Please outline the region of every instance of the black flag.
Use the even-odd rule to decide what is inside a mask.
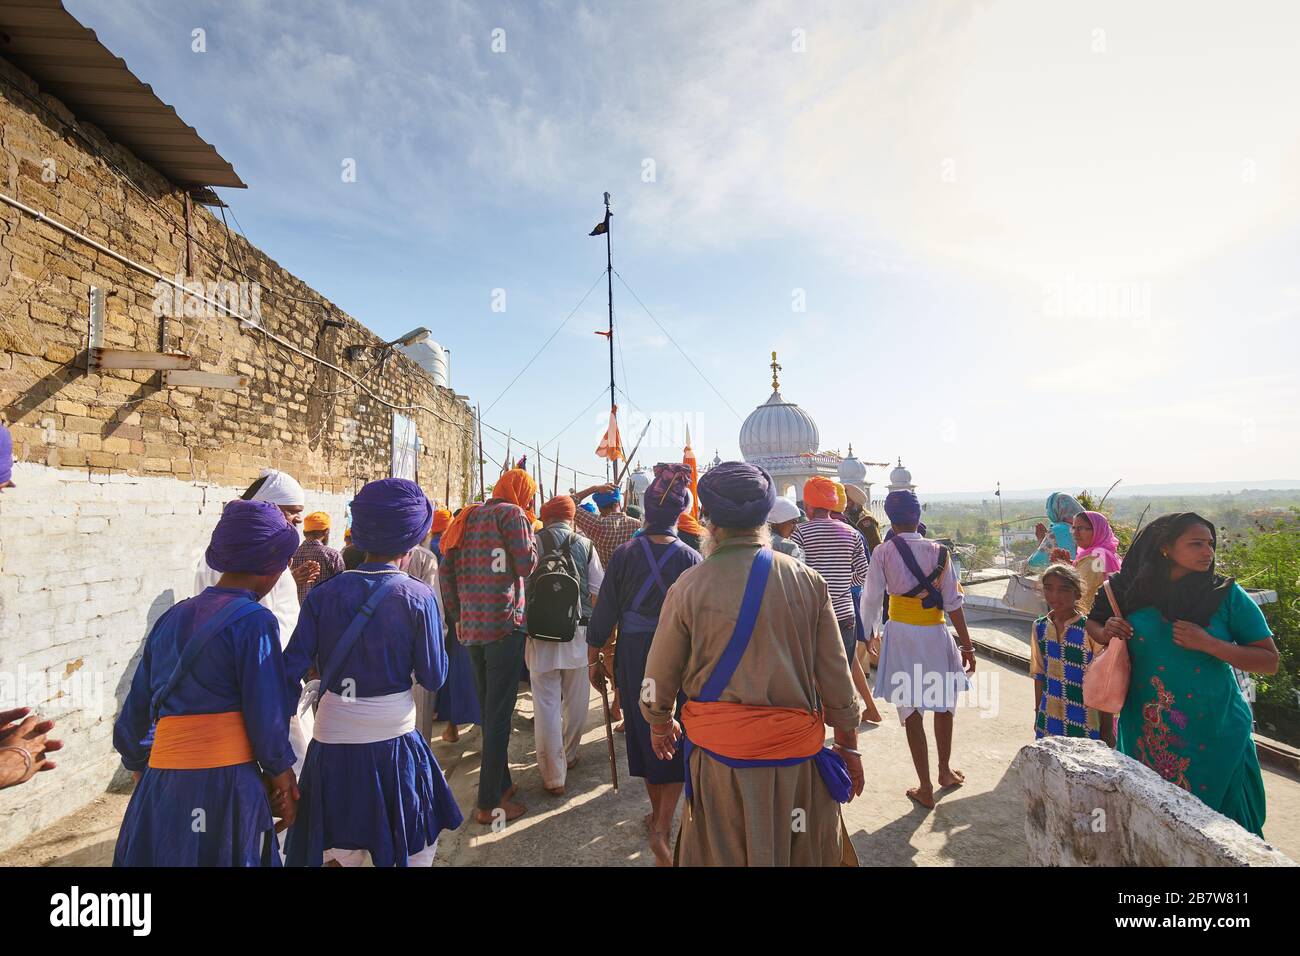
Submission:
[[[589,236],[596,236],[604,234],[608,232],[611,213],[607,211],[605,218],[601,222],[597,224],[589,234]]]

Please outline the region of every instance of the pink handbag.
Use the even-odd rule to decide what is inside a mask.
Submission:
[[[1127,696],[1131,675],[1131,663],[1126,640],[1113,639],[1093,660],[1085,673],[1083,683],[1083,697],[1086,706],[1107,714],[1118,714],[1123,708]],[[1102,584],[1115,616],[1123,618],[1108,581]]]

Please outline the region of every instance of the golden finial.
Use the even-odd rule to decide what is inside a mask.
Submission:
[[[778,373],[783,367],[777,363],[777,354],[774,350],[771,354],[772,360],[771,367],[773,371],[772,387],[774,391],[779,391],[779,386]]]

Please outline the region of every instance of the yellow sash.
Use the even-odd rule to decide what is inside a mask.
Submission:
[[[248,763],[255,759],[251,743],[247,734],[242,711],[208,714],[179,715],[160,718],[156,725],[148,766],[157,769],[209,769]]]
[[[923,607],[921,598],[890,594],[889,599],[889,620],[915,625],[942,625],[945,621],[943,607],[927,608]]]

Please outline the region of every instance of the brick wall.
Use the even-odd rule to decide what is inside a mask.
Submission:
[[[106,291],[104,346],[158,352],[161,322],[154,313],[156,280],[8,205],[0,204],[0,412],[14,436],[19,488],[0,495],[0,699],[19,684],[45,689],[41,698],[22,697],[53,714],[68,745],[57,770],[0,800],[0,848],[96,797],[112,777],[111,724],[149,625],[170,603],[191,593],[195,562],[222,506],[268,466],[289,471],[309,490],[309,510],[330,510],[341,525],[344,504],[364,481],[390,475],[393,406],[425,406],[400,413],[415,420],[422,445],[417,471],[427,493],[442,504],[450,454],[451,507],[465,502],[471,486],[473,416],[468,406],[395,351],[359,387],[347,377],[221,314],[167,319],[165,350],[192,355],[202,371],[249,376],[250,386],[235,390],[165,386],[161,371],[87,369],[87,313],[91,285]],[[0,58],[0,190],[163,275],[258,283],[262,326],[307,353],[360,375],[379,353],[371,350],[353,367],[344,356],[345,346],[383,341],[224,226],[206,207],[193,205],[187,245],[184,198],[171,183],[39,90],[31,79]],[[102,707],[93,700],[95,683],[102,688]]]

